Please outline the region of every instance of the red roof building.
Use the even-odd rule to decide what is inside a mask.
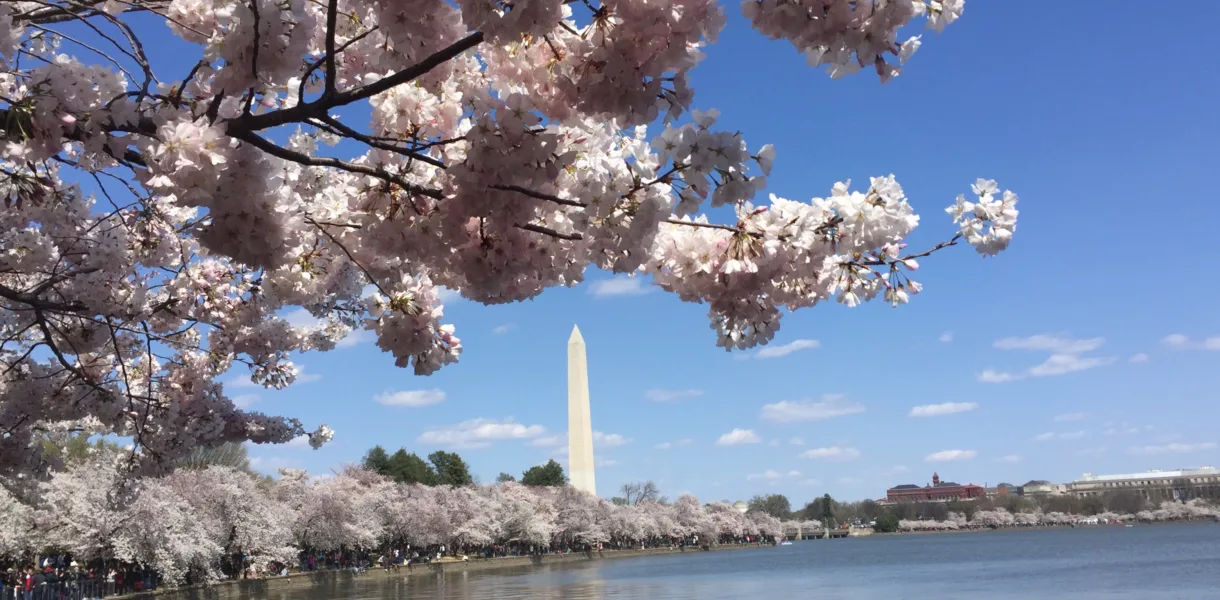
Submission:
[[[933,473],[932,484],[921,487],[911,484],[900,485],[887,490],[887,502],[942,502],[958,500],[970,500],[985,497],[985,488],[972,484],[960,484],[953,482],[942,482],[937,473]]]

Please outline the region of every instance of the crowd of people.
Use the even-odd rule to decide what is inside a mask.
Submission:
[[[24,567],[11,566],[0,574],[0,600],[86,600],[155,589],[158,585],[157,573],[132,565],[112,564],[107,567],[107,560],[97,559],[83,565],[65,554],[44,558],[36,564],[31,563]]]

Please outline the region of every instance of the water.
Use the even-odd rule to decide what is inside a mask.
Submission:
[[[1074,600],[1214,600],[1220,597],[1220,524],[1181,524],[1173,525],[869,537],[838,540],[797,542],[786,547],[593,561],[499,571],[417,576],[402,580],[367,577],[326,589],[302,589],[271,593],[274,600],[389,599],[468,600],[600,600],[604,599],[703,600],[769,597],[829,600],[894,600],[911,598],[1012,600],[1036,598],[1070,598]]]

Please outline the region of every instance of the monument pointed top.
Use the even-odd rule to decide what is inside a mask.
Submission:
[[[571,335],[569,339],[569,344],[576,343],[583,343],[584,341],[582,336],[578,327],[574,325]]]

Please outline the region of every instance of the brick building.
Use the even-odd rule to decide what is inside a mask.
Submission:
[[[900,485],[887,490],[887,502],[944,502],[958,500],[972,500],[986,496],[984,487],[972,484],[961,484],[954,482],[942,482],[938,474],[934,472],[931,484],[922,487],[912,484]]]

